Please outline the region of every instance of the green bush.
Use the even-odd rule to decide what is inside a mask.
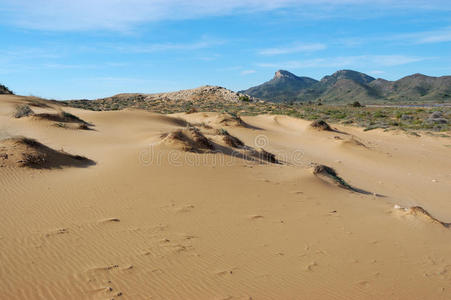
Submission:
[[[249,96],[245,95],[240,95],[239,98],[240,101],[245,102],[251,102],[251,98],[250,100]]]

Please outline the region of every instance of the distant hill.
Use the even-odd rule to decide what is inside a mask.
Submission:
[[[260,99],[237,92],[232,91],[222,87],[216,86],[203,86],[197,88],[173,92],[150,94],[128,93],[120,94],[110,97],[93,100],[70,100],[64,102],[70,106],[94,110],[115,110],[127,108],[137,108],[152,109],[156,111],[181,111],[188,110],[192,107],[220,107],[223,105],[235,105],[242,102],[251,103],[255,103],[260,101]]]
[[[12,94],[14,93],[5,86],[0,84],[0,94]]]
[[[283,101],[288,98],[293,99],[297,97],[300,92],[311,87],[319,81],[308,77],[299,77],[287,71],[279,70],[275,74],[274,78],[267,82],[255,87],[253,87],[245,91],[242,91],[242,93],[253,96],[258,98],[271,100],[274,101]]]
[[[320,100],[324,102],[341,102],[346,103],[356,101],[367,103],[388,102],[444,102],[451,101],[451,76],[435,77],[426,76],[421,74],[416,74],[408,76],[396,81],[390,81],[382,79],[376,79],[366,74],[350,70],[340,70],[331,75],[326,76],[319,81],[305,77],[299,77],[287,71],[277,71],[275,77],[271,80],[261,85],[240,92],[250,95],[258,97],[262,99],[275,102],[298,101],[315,101]],[[283,74],[283,80],[278,76],[279,72]]]
[[[370,86],[377,91],[380,96],[389,100],[413,101],[451,101],[451,76],[432,77],[421,74],[413,74],[415,75],[408,76],[396,81],[387,81],[382,79],[378,79],[370,83]]]

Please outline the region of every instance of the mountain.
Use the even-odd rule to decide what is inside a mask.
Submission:
[[[380,96],[389,100],[416,101],[451,101],[451,76],[432,77],[421,74],[414,74],[393,82],[379,79],[370,83],[370,86],[376,90]]]
[[[0,85],[0,94],[12,94],[14,93],[5,86],[1,84]]]
[[[307,77],[299,77],[287,71],[283,70],[279,70],[271,80],[260,85],[241,92],[241,93],[245,94],[262,99],[267,99],[273,101],[298,100],[296,99],[301,91],[309,88],[318,82],[317,80]]]
[[[288,72],[290,80],[281,81],[276,79],[277,76],[270,81],[256,87],[243,91],[243,93],[253,96],[259,95],[259,98],[270,101],[276,102],[293,101],[313,101],[320,100],[324,102],[343,102],[347,103],[357,101],[368,103],[388,101],[403,102],[420,102],[424,101],[435,102],[451,101],[451,76],[436,77],[432,77],[420,74],[416,74],[408,76],[396,81],[389,81],[381,78],[377,79],[360,72],[349,70],[340,70],[331,75],[325,76],[320,80],[307,85],[299,83],[291,78],[308,78],[306,77],[298,77]],[[277,82],[277,85],[270,83]]]
[[[309,89],[301,91],[298,95],[298,100],[316,100],[320,99],[325,102],[339,102],[343,100],[373,100],[377,98],[377,92],[372,88],[368,84],[377,79],[362,73],[350,70],[340,70],[331,75],[325,76],[316,84]]]

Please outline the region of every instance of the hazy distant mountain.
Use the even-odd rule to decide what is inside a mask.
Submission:
[[[14,93],[5,86],[0,84],[0,94],[12,94]]]
[[[241,92],[261,99],[267,99],[273,101],[283,101],[287,100],[296,99],[301,91],[311,87],[319,81],[308,77],[299,77],[287,71],[279,70],[271,80],[260,85]]]
[[[451,101],[451,76],[432,77],[421,74],[414,74],[393,82],[379,79],[370,83],[370,86],[376,90],[380,96],[389,100],[414,101]]]
[[[263,84],[241,92],[246,94],[270,101],[278,102],[285,101],[313,101],[321,99],[324,102],[349,102],[358,101],[370,103],[370,102],[393,101],[413,102],[421,101],[438,102],[451,101],[451,76],[437,77],[431,77],[419,74],[408,76],[396,81],[389,81],[382,79],[376,79],[366,74],[350,70],[340,70],[333,74],[324,77],[319,82],[307,77],[298,77],[286,71],[278,71],[273,79]],[[299,79],[306,79],[310,79],[307,84]],[[282,79],[278,74],[282,74]]]

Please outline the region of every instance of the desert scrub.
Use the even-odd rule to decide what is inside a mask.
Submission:
[[[251,102],[251,99],[246,95],[240,95],[239,98],[240,101],[245,102]]]
[[[221,135],[229,135],[228,131],[223,128],[222,128],[218,130],[218,134]]]
[[[30,116],[34,114],[33,110],[27,105],[25,104],[21,105],[17,105],[15,108],[14,114],[12,115],[16,118],[20,118]]]
[[[110,110],[114,108],[113,103],[120,103],[120,109],[130,107],[139,108],[158,113],[167,113],[190,112],[190,107],[195,107],[198,112],[225,112],[247,116],[263,114],[284,115],[310,120],[326,120],[331,123],[351,124],[369,129],[376,128],[391,128],[407,130],[446,131],[451,129],[451,107],[430,108],[400,107],[375,107],[349,104],[337,105],[324,103],[320,106],[314,103],[298,102],[287,103],[255,102],[240,101],[236,102],[215,101],[205,98],[193,101],[149,100],[142,99],[137,96],[124,99],[113,97],[107,100],[101,99],[94,101],[77,100],[68,102],[68,105],[93,110]],[[434,111],[441,111],[440,117],[437,113],[432,115]]]

